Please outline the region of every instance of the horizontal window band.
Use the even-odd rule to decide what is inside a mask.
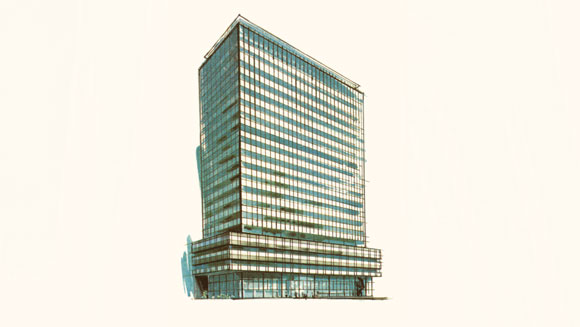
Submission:
[[[257,75],[261,76],[275,84],[280,85],[291,91],[295,92],[300,95],[322,105],[331,110],[333,110],[346,118],[356,122],[360,119],[347,113],[334,105],[329,103],[320,97],[317,97],[299,88],[295,85],[289,83],[262,70],[258,67],[250,64],[244,61],[241,61],[239,66]],[[348,125],[351,125],[343,119],[323,111],[315,111],[319,114],[322,115],[326,118],[336,120]],[[283,97],[290,101],[300,104],[305,102],[299,100],[295,97],[279,90]],[[251,83],[257,84],[265,87],[269,87],[266,84],[256,81],[249,76],[242,73],[241,75],[243,79]],[[320,89],[313,87],[314,90],[320,91]],[[324,112],[324,114],[320,113]]]
[[[208,230],[212,228],[216,228],[216,229],[221,226],[225,225],[229,223],[233,226],[234,225],[241,225],[241,218],[238,217],[241,215],[239,211],[238,212],[234,212],[234,213],[227,216],[216,222],[206,224],[205,229]],[[232,216],[238,216],[233,218],[232,217]]]
[[[244,136],[241,136],[240,139],[243,143],[246,143],[260,148],[287,156],[315,165],[343,174],[344,174],[354,178],[354,174],[345,170],[331,166],[303,156],[290,151],[285,150],[280,148],[273,145],[269,145],[259,141],[248,138]]]
[[[219,229],[214,229],[216,228],[210,229],[204,229],[203,234],[204,232],[204,238],[216,236],[224,233],[231,232],[241,232],[242,230],[241,225],[239,224],[235,224],[232,226],[230,226]]]
[[[214,197],[213,196],[211,200],[206,202],[206,206],[210,206],[216,202],[230,195],[234,195],[235,194],[239,195],[239,187],[236,187],[221,194],[218,196]]]
[[[260,82],[244,74],[241,74],[241,78],[251,84],[257,85],[261,88],[271,93],[277,93],[280,97],[285,99],[293,103],[309,110],[329,120],[335,121],[339,124],[352,130],[357,131],[361,129],[361,127],[329,114],[325,111],[321,110],[310,104],[300,100],[295,97],[284,92],[280,90],[275,89],[270,86]],[[296,87],[287,85],[287,83],[283,82],[288,86],[287,88],[293,91],[296,91]],[[252,72],[253,67],[246,64],[244,67],[245,68]],[[266,73],[256,73],[257,75],[261,75]],[[240,86],[240,88],[245,88],[244,86]],[[251,92],[253,91],[247,90]]]
[[[334,146],[328,144],[316,139],[307,136],[299,132],[293,131],[291,130],[253,115],[248,115],[250,120],[276,131],[279,131],[288,135],[312,144],[329,149],[333,152],[341,154],[352,158],[356,158],[356,155],[346,152]]]
[[[225,123],[215,124],[214,127],[208,130],[202,130],[200,134],[203,143],[207,144],[206,139],[212,140],[216,138],[223,133],[239,134],[236,132],[239,128],[240,123],[239,122],[239,112],[236,112],[237,115],[235,117],[227,118],[230,120]]]
[[[248,219],[253,219],[259,222],[284,223],[284,224],[302,227],[306,227],[314,229],[332,232],[338,233],[347,234],[358,236],[363,236],[363,231],[355,230],[348,229],[340,227],[335,227],[318,223],[307,222],[303,221],[286,218],[277,217],[269,215],[264,215],[256,213],[243,212],[243,218]],[[275,229],[286,230],[283,228],[277,228]]]
[[[276,186],[285,188],[289,190],[301,193],[318,197],[348,205],[360,208],[364,207],[362,203],[349,200],[323,193],[298,187],[297,186],[282,184],[284,185],[276,185]],[[272,181],[262,178],[245,174],[242,174],[242,177],[252,180],[268,184],[272,184]]]
[[[352,170],[358,170],[362,165],[363,160],[353,155],[348,158],[332,150],[310,142],[301,138],[295,136],[296,132],[291,134],[283,133],[275,129],[275,125],[264,125],[255,120],[248,118],[252,114],[244,113],[243,112],[240,126],[242,133],[240,134],[248,137],[253,135],[252,139],[262,138],[265,141],[273,141],[287,147],[291,147],[297,150],[305,152],[308,154],[321,158],[321,162],[330,161],[337,164],[346,166]],[[247,129],[257,130],[261,133],[250,133]],[[284,140],[279,142],[276,140]],[[361,163],[360,167],[358,163]],[[295,144],[298,146],[293,146]]]
[[[290,169],[313,176],[335,182],[339,183],[343,183],[344,181],[336,177],[321,173],[317,171],[303,167],[298,166],[284,161],[269,157],[250,151],[242,149],[240,154],[266,162]]]
[[[251,96],[258,97],[255,95],[259,95],[262,99],[262,100],[278,107],[286,110],[300,116],[307,120],[313,121],[328,128],[333,130],[346,136],[351,138],[356,139],[362,142],[362,139],[360,139],[355,135],[342,128],[337,127],[305,113],[292,107],[269,97],[258,93],[247,88],[248,87],[240,86],[240,89],[242,92]],[[248,104],[252,104],[246,100],[241,99]]]
[[[291,238],[299,240],[305,240],[323,242],[331,244],[342,245],[355,246],[364,244],[363,242],[344,237],[335,237],[319,235],[314,234],[290,231],[277,229],[257,227],[255,226],[242,225],[244,234],[246,233],[263,236],[284,237]]]
[[[226,179],[226,180],[223,181],[215,185],[208,189],[204,188],[202,188],[203,192],[208,194],[212,194],[215,192],[216,192],[225,187],[233,184],[239,186],[237,182],[235,181],[231,181]],[[235,166],[233,166],[231,167],[237,168],[239,168]]]
[[[358,151],[363,151],[363,149],[356,146],[338,137],[336,137],[318,129],[305,124],[285,116],[281,114],[271,110],[264,108],[264,107],[246,100],[242,98],[241,102],[244,106],[260,112],[267,115],[271,116],[282,121],[286,122],[303,129],[307,129],[313,133],[333,141],[341,144]],[[347,136],[351,139],[353,137]]]
[[[302,221],[296,221],[291,219],[257,214],[255,213],[246,213],[253,216],[245,219],[257,220],[259,222],[269,222],[275,225],[277,223],[295,226],[298,227],[305,227],[317,230],[344,234],[348,234],[356,236],[363,236],[361,231],[350,230],[342,228],[337,227],[333,227],[315,223],[311,223]],[[280,230],[288,230],[285,228],[281,228],[271,227],[269,228]],[[258,226],[263,228],[265,226]]]
[[[231,74],[226,80],[218,84],[208,85],[207,88],[211,90],[220,89],[219,93],[214,91],[212,96],[202,93],[200,96],[200,101],[202,118],[211,117],[215,117],[218,112],[227,110],[232,103],[238,99],[234,96],[238,93],[237,91],[240,81],[238,78],[238,72]]]
[[[308,66],[321,72],[325,75],[329,77],[329,80],[336,81],[335,83],[330,83],[327,81],[323,81],[327,87],[336,91],[342,93],[351,98],[356,98],[354,90],[350,87],[343,84],[345,82],[339,82],[338,78],[319,68],[317,63],[307,59],[302,55],[296,52],[295,50],[282,45],[266,36],[261,36],[262,33],[257,33],[250,29],[244,26],[240,31],[241,41],[252,46],[256,49],[264,51],[256,41],[252,39],[252,35],[259,35],[270,43],[278,48],[284,54],[281,56],[276,56],[282,61],[289,65],[293,64],[295,69],[303,71],[305,73],[310,75],[305,69],[300,67],[299,62],[303,62],[304,66]],[[266,52],[273,56],[271,51],[266,50]]]
[[[217,181],[218,183],[225,180],[229,180],[233,183],[237,180],[239,180],[240,172],[239,170],[230,171],[230,169],[220,169],[214,174],[203,177],[202,181],[203,185],[210,185]],[[206,196],[213,194],[213,192],[211,192],[206,189],[202,189],[203,195]],[[230,168],[238,166],[237,162],[236,164],[230,167]]]
[[[211,270],[212,267],[223,267],[225,271],[229,270],[229,265],[239,265],[241,270],[245,268],[261,268],[267,270],[269,268],[277,268],[289,270],[302,270],[302,269],[311,271],[316,270],[320,270],[325,272],[319,274],[333,273],[331,272],[341,273],[346,272],[375,274],[380,272],[380,268],[366,268],[346,267],[338,265],[331,265],[327,266],[321,265],[314,265],[290,263],[282,263],[262,261],[244,260],[236,259],[232,260],[223,258],[225,259],[215,261],[215,262],[196,265],[193,266],[194,274],[205,269]],[[313,271],[312,274],[316,274]]]
[[[249,126],[245,124],[241,124],[241,130],[261,137],[293,148],[299,150],[312,154],[336,163],[341,164],[353,169],[358,169],[358,165],[354,163],[347,161],[311,148],[303,145],[283,138],[261,130],[254,127]]]
[[[356,210],[348,209],[336,206],[323,203],[317,201],[309,200],[303,198],[279,193],[255,188],[247,186],[242,186],[243,191],[258,195],[266,196],[274,198],[279,198],[283,199],[290,200],[301,203],[325,208],[330,209],[351,215],[358,216],[361,212]]]
[[[219,93],[215,92],[212,96],[204,95],[203,92],[200,96],[200,109],[202,122],[205,122],[209,119],[215,119],[218,113],[226,109],[231,103],[237,99],[239,83],[238,72],[230,76],[228,80],[223,83],[206,86],[211,90],[220,89]]]
[[[255,201],[251,200],[243,199],[242,204],[247,206],[259,208],[264,208],[298,215],[305,216],[317,219],[330,221],[357,226],[361,227],[364,223],[360,221],[336,217],[318,213],[302,209],[297,209],[275,204],[270,204],[259,201]],[[242,215],[243,215],[249,212],[243,211]]]
[[[327,242],[304,240],[274,236],[255,234],[249,234],[238,232],[231,232],[216,236],[202,239],[197,241],[188,243],[191,247],[191,252],[196,252],[204,249],[216,247],[221,244],[228,243],[235,245],[244,245],[263,248],[274,248],[298,250],[301,249],[307,249],[312,252],[374,258],[381,258],[381,249],[337,244],[331,244]]]
[[[270,60],[241,47],[240,48],[240,52],[249,56],[261,62],[275,70],[279,71],[307,86],[313,89],[317,90],[326,96],[351,108],[355,110],[360,110],[357,106],[336,96],[322,88],[318,88],[316,87],[308,81],[304,79],[292,72],[276,64],[271,62]],[[354,97],[348,97],[358,102],[359,100]],[[338,91],[338,90],[328,86],[325,83],[325,86]],[[283,59],[273,56],[274,57],[281,61]]]
[[[222,260],[238,260],[257,261],[275,263],[306,264],[311,264],[335,267],[333,266],[367,269],[380,269],[381,263],[377,262],[373,262],[353,260],[344,259],[324,260],[329,259],[310,255],[297,257],[297,253],[293,253],[291,257],[285,256],[269,256],[262,252],[258,254],[247,253],[251,251],[241,250],[229,251],[202,256],[194,255],[192,257],[192,265],[194,266],[214,262],[218,262]]]
[[[213,131],[218,130],[219,126],[227,124],[231,124],[237,117],[238,119],[239,112],[239,108],[237,99],[229,108],[228,111],[216,116],[209,120],[202,117],[201,124],[202,125],[201,132],[202,135],[211,136]],[[236,109],[231,111],[230,109]],[[219,122],[220,124],[215,123]]]
[[[318,186],[324,188],[330,188],[327,186],[311,180],[291,175],[286,174],[272,169],[260,166],[250,163],[246,162],[242,162],[242,166],[256,171],[267,173],[273,175],[283,176],[284,177],[307,183]]]
[[[219,165],[216,164],[212,165],[203,165],[201,170],[203,175],[202,180],[205,184],[211,182],[216,178],[232,173],[236,172],[230,168],[239,165],[239,157],[234,157],[227,162]]]
[[[377,258],[370,258],[353,256],[341,255],[326,254],[322,253],[312,252],[301,250],[276,249],[266,248],[261,248],[249,246],[245,246],[233,245],[232,249],[236,250],[237,249],[246,251],[251,252],[261,253],[280,254],[292,255],[296,254],[301,255],[305,255],[317,258],[323,258],[344,260],[361,262],[380,263],[382,262]],[[207,252],[211,253],[211,251],[205,251]],[[225,248],[221,248],[222,250]]]
[[[235,181],[233,180],[239,179],[240,173],[239,171],[230,171],[230,169],[226,170],[225,168],[229,168],[226,166],[215,174],[211,175],[203,176],[202,179],[202,185],[211,185],[211,183],[215,182],[222,179],[223,178],[224,180],[228,179],[233,182]],[[206,193],[206,190],[202,189],[203,195],[206,196],[210,194],[212,193]],[[231,167],[239,166],[238,165],[240,164],[236,163]],[[201,174],[204,174],[203,170]]]
[[[361,183],[353,183],[345,182],[351,178],[348,178],[344,181],[337,182],[322,178],[318,175],[305,174],[299,171],[292,169],[286,168],[280,165],[276,165],[272,164],[270,159],[266,161],[261,160],[256,157],[252,157],[242,153],[241,159],[242,163],[251,163],[256,164],[262,167],[268,167],[274,169],[273,173],[277,176],[291,176],[303,178],[309,180],[308,184],[319,186],[322,188],[336,190],[340,192],[357,191],[353,193],[364,191],[364,185]],[[263,150],[267,158],[280,158],[284,162],[295,162],[294,158],[284,158],[280,155],[268,153],[269,150]],[[324,168],[313,167],[313,169],[333,176],[343,177],[325,168]],[[261,152],[260,148],[247,144],[249,145],[244,147],[253,152]],[[296,162],[297,165],[303,166],[306,165],[300,162]],[[350,196],[355,194],[349,193]],[[292,179],[297,180],[297,179],[292,177]]]

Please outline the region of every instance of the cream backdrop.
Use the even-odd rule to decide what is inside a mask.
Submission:
[[[580,101],[579,5],[577,1],[507,0],[465,1],[458,0],[362,1],[132,1],[1,1],[0,14],[0,326],[311,326],[373,325],[392,326],[580,326],[579,248],[580,142],[578,132]],[[188,233],[196,240],[201,237],[200,198],[194,151],[199,139],[197,70],[207,50],[239,13],[362,85],[366,94],[367,204],[369,246],[383,249],[383,277],[376,280],[376,294],[390,297],[390,301],[265,301],[192,301],[183,294],[180,260]]]

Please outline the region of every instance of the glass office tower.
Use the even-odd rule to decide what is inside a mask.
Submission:
[[[201,135],[199,156],[202,197],[203,239],[189,244],[195,279],[195,297],[269,298],[276,297],[372,297],[373,288],[372,277],[381,276],[381,250],[366,247],[363,107],[364,95],[355,83],[239,15],[209,52],[199,70]]]

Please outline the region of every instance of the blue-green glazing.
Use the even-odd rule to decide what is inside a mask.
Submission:
[[[241,222],[240,194],[239,121],[239,89],[238,38],[236,33],[231,33],[199,70],[200,86],[201,137],[200,141],[201,145],[200,150],[203,220],[203,234],[205,238],[230,230],[234,230]]]
[[[242,226],[244,232],[280,236],[293,232],[299,238],[351,245],[365,245],[363,107],[363,93],[339,80],[323,67],[265,31],[253,25],[240,24],[238,28],[240,53],[240,104],[242,181]],[[337,221],[356,221],[360,224],[344,225]],[[330,216],[340,220],[318,219]],[[263,216],[272,217],[267,224]]]
[[[238,17],[210,51],[199,70],[200,113],[201,129],[198,166],[202,193],[203,239],[189,244],[195,281],[195,296],[204,298],[229,297],[241,298],[286,297],[329,297],[372,296],[372,277],[381,276],[381,250],[366,248],[365,186],[364,175],[364,94],[358,90],[358,85],[247,20]]]

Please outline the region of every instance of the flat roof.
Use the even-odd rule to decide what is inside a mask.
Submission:
[[[212,55],[223,41],[238,24],[240,24],[255,30],[261,33],[273,41],[282,45],[290,49],[294,53],[306,61],[311,63],[343,83],[358,91],[360,85],[351,80],[315,59],[278,37],[246,19],[245,17],[238,15],[234,21],[230,25],[213,46],[206,54],[203,58],[207,59]]]

